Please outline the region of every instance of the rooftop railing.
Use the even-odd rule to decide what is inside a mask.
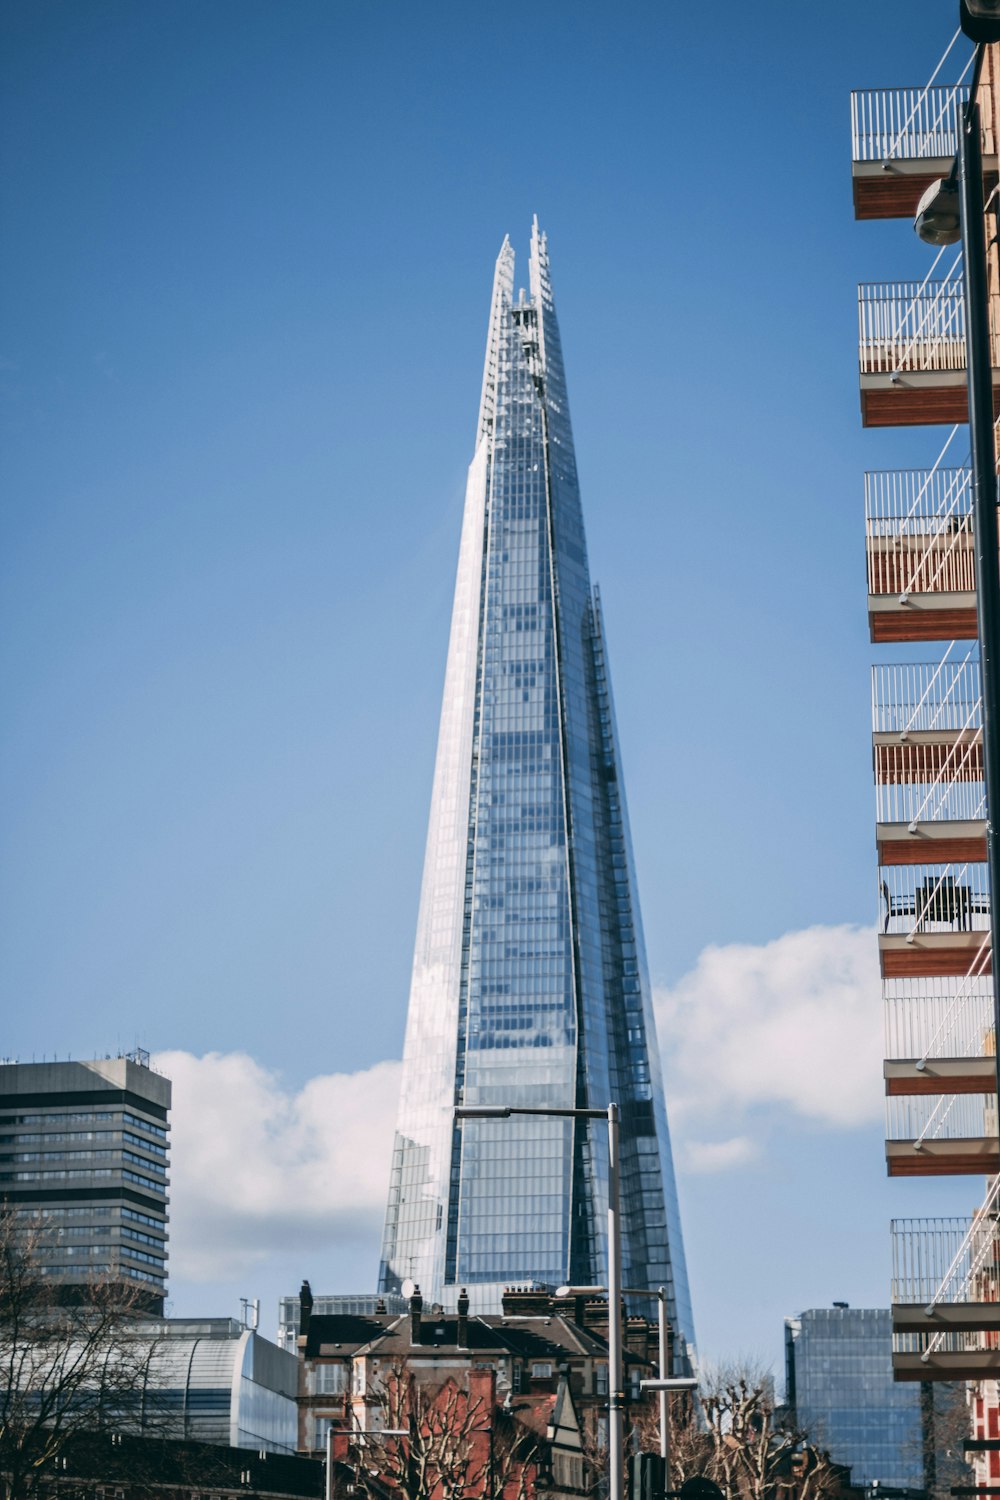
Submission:
[[[863,284],[859,286],[859,356],[861,373],[897,376],[905,372],[964,372],[966,361],[964,300],[961,280],[951,277],[936,281]]]
[[[968,101],[968,87],[963,84],[928,87],[854,91],[851,97],[852,132],[852,158],[855,163],[905,161],[953,157],[957,150],[956,108]]]
[[[978,1058],[993,1051],[993,1003],[991,978],[983,972],[986,964],[981,960],[971,965],[969,975],[951,978],[892,978],[883,980],[884,1056],[890,1059],[916,1059],[925,1064],[930,1058]]]

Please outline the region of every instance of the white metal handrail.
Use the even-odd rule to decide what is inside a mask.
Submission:
[[[931,1317],[936,1306],[946,1299],[945,1295],[967,1252],[971,1249],[976,1231],[982,1229],[984,1219],[995,1211],[1000,1198],[1000,1174],[992,1179],[984,1204],[972,1220],[969,1229],[934,1295],[926,1306],[926,1314]],[[968,1293],[986,1258],[986,1254],[992,1248],[997,1230],[994,1223],[992,1239],[989,1234],[983,1235],[979,1249],[970,1259],[969,1264],[958,1290],[960,1295],[947,1297],[949,1301],[958,1302],[968,1300]]]
[[[884,864],[879,867],[880,894],[885,906],[885,933],[906,937],[911,943],[922,925],[925,932],[970,933],[988,930],[990,909],[988,881],[985,861],[968,861],[959,867],[952,863],[927,865]]]
[[[987,931],[957,992],[949,1009],[922,1056],[916,1061],[916,1068],[920,1071],[925,1070],[927,1062],[936,1043],[952,1033],[961,1013],[966,1007],[973,994],[973,981],[984,977],[984,972],[990,949],[990,933]],[[985,1047],[988,1028],[982,1034],[979,1055],[985,1055]]]
[[[956,644],[953,640],[948,646],[941,660],[935,663],[879,663],[872,668],[872,733],[897,735],[903,743],[914,732],[958,730],[970,706],[981,702],[981,686],[978,660],[974,659],[975,647],[970,648],[962,661],[954,662],[948,660]],[[979,721],[974,718],[972,722],[977,728]]]
[[[935,281],[929,275],[921,282],[859,284],[859,364],[862,374],[885,374],[896,380],[905,372],[960,372],[965,370],[965,313],[962,283],[954,274],[960,251],[945,278]]]
[[[968,766],[973,752],[982,741],[982,728],[977,729],[967,742],[961,738],[969,728],[968,718],[959,735],[949,747],[937,773],[908,825],[909,832],[914,833],[934,793],[943,785],[945,793],[939,804],[939,809],[944,806],[948,791],[962,780],[962,771]],[[981,702],[974,705],[970,712],[970,719],[973,713],[981,713]],[[951,768],[959,750],[963,752],[957,765]],[[949,780],[945,783],[944,778],[950,772]],[[933,815],[929,821],[934,821],[937,815]],[[979,816],[978,811],[971,816]],[[979,801],[974,805],[979,806]]]
[[[956,150],[955,106],[968,100],[968,89],[961,84],[932,86],[954,42],[954,38],[925,87],[884,90],[860,90],[852,92],[852,160],[858,163],[953,156]]]
[[[931,1057],[980,1057],[992,1043],[993,1017],[991,980],[982,973],[988,948],[988,933],[963,976],[889,978],[883,979],[884,1035],[884,1057],[891,1059],[916,1059],[915,1067],[922,1072]]]
[[[886,1098],[886,1141],[909,1145],[918,1155],[930,1140],[967,1141],[979,1140],[996,1134],[992,1122],[996,1108],[995,1084],[991,1093],[991,1084],[984,1081],[981,1094],[957,1093],[937,1095],[893,1095]]]

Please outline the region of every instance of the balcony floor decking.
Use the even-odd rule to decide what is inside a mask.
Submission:
[[[929,1355],[926,1362],[917,1353],[892,1354],[893,1373],[895,1381],[974,1381],[998,1377],[1000,1373],[1000,1349],[960,1351],[936,1351]]]
[[[913,832],[907,823],[877,823],[876,829],[879,865],[904,864],[933,864],[983,862],[986,858],[986,820],[951,821],[943,820],[919,821]]]
[[[965,931],[916,932],[910,940],[906,935],[880,933],[878,938],[882,978],[930,977],[965,977],[982,944],[985,934],[980,930]],[[991,957],[986,954],[982,974],[992,974]]]
[[[891,1177],[954,1175],[995,1175],[1000,1169],[1000,1144],[995,1136],[985,1137],[959,1137],[951,1139],[929,1138],[916,1149],[914,1140],[895,1140],[886,1142],[887,1173]]]
[[[979,631],[975,593],[942,593],[911,594],[904,605],[896,595],[869,595],[868,604],[870,639],[875,643],[963,640],[975,640]]]
[[[858,221],[897,218],[913,218],[921,196],[932,183],[948,175],[952,166],[952,157],[925,157],[920,159],[852,162],[852,185],[855,217]],[[997,158],[987,156],[984,160],[984,182],[987,196],[997,182]]]
[[[980,1302],[940,1302],[929,1316],[924,1304],[893,1303],[892,1310],[892,1329],[901,1332],[924,1332],[932,1334],[943,1331],[968,1331],[973,1332],[1000,1331],[1000,1301]]]
[[[995,1056],[987,1055],[981,1057],[927,1058],[922,1068],[917,1068],[918,1059],[889,1059],[884,1062],[885,1091],[888,1096],[940,1094],[974,1094],[981,1095],[995,1092],[997,1077]]]
[[[952,424],[968,422],[967,380],[964,368],[941,370],[900,370],[896,372],[860,373],[860,386],[862,422],[864,427]],[[994,417],[1000,416],[1000,370],[993,368]]]

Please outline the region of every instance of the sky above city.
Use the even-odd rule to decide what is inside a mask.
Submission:
[[[274,1332],[277,1298],[308,1276],[318,1293],[374,1288],[464,487],[473,442],[494,259],[509,232],[523,281],[532,213],[548,231],[594,578],[602,592],[700,1345],[705,1358],[781,1357],[783,1317],[833,1301],[888,1304],[890,1217],[970,1210],[977,1181],[887,1182],[883,1160],[879,991],[862,496],[863,470],[929,465],[943,443],[941,430],[862,432],[857,391],[856,282],[923,277],[931,262],[905,222],[855,224],[850,189],[850,89],[925,84],[958,24],[951,0],[587,4],[408,5],[392,0],[8,0],[0,12],[2,534],[0,975],[4,1055],[24,1061],[149,1048],[175,1083],[171,1300],[175,1313],[236,1313],[240,1295],[262,1298],[262,1329]],[[941,77],[955,79],[970,49],[960,41]]]

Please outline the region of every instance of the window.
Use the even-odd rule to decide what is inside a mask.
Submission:
[[[330,1364],[320,1364],[315,1367],[315,1394],[345,1394],[348,1388],[348,1367],[343,1363],[332,1363]]]
[[[552,1374],[552,1363],[548,1361],[536,1361],[532,1363],[531,1372],[533,1378],[551,1378]]]
[[[601,1363],[595,1366],[594,1374],[595,1378],[595,1394],[605,1396],[608,1394],[608,1365]]]

